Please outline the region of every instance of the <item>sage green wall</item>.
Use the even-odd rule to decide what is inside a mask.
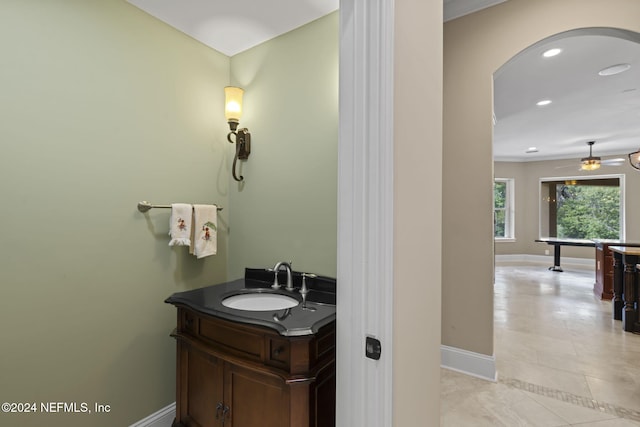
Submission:
[[[240,125],[248,127],[252,135],[252,151],[249,159],[242,163],[241,174],[246,178],[244,183],[230,182],[229,278],[241,277],[245,267],[271,267],[279,260],[292,260],[294,269],[336,277],[337,223],[337,175],[339,14],[335,12],[311,23],[232,57],[231,62],[232,83],[244,87],[244,110]]]
[[[575,28],[604,26],[640,31],[640,3],[636,0],[511,0],[444,24],[444,132],[443,177],[443,303],[442,332],[443,344],[488,355],[493,355],[493,277],[494,247],[492,231],[492,190],[493,168],[492,143],[492,75],[503,64],[523,49],[549,36]]]
[[[154,209],[144,216],[135,209],[138,201],[146,199],[155,203],[188,202],[216,202],[228,209],[228,149],[223,111],[223,88],[229,81],[229,58],[202,45],[121,0],[86,1],[82,0],[5,0],[0,3],[0,147],[0,170],[2,242],[0,249],[0,323],[3,328],[0,350],[0,402],[96,402],[111,405],[110,414],[0,414],[0,426],[128,426],[174,401],[175,343],[169,335],[175,325],[175,309],[162,301],[172,293],[226,280],[228,210],[221,212],[218,256],[198,261],[186,254],[186,248],[168,248],[169,210]]]
[[[523,254],[544,255],[545,248],[553,255],[553,248],[547,245],[535,242],[539,235],[539,186],[540,178],[559,177],[577,177],[601,175],[624,175],[624,214],[626,218],[626,240],[633,241],[640,241],[640,225],[637,220],[640,215],[640,173],[631,167],[628,162],[618,167],[603,167],[599,170],[594,172],[586,172],[573,169],[559,168],[573,162],[577,163],[578,159],[566,159],[562,160],[529,162],[494,162],[495,177],[510,178],[515,178],[516,188],[515,208],[516,242],[510,243],[495,243],[496,254]],[[580,258],[594,259],[594,248],[562,247],[562,256]],[[626,157],[628,153],[621,153],[618,157]]]

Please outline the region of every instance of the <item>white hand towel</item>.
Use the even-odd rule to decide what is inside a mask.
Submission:
[[[217,206],[213,205],[193,205],[193,226],[191,252],[199,259],[208,256],[217,254]]]
[[[171,205],[170,231],[169,232],[171,239],[168,246],[188,246],[192,243],[190,239],[192,224],[192,206],[188,204],[177,203]]]

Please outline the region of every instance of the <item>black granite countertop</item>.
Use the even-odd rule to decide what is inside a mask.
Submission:
[[[314,279],[307,279],[307,285],[309,292],[304,299],[299,291],[301,283],[301,273],[294,272],[293,277],[294,291],[287,291],[284,286],[277,290],[270,288],[273,281],[274,273],[263,269],[246,269],[244,278],[225,283],[173,294],[164,302],[177,306],[185,306],[199,312],[232,321],[271,328],[284,336],[298,336],[314,334],[322,327],[335,320],[336,313],[335,300],[335,279],[319,276]],[[228,296],[248,292],[277,293],[290,296],[301,302],[295,307],[283,310],[257,311],[252,311],[229,308],[222,304],[222,300]],[[279,275],[281,285],[287,282],[282,271]]]

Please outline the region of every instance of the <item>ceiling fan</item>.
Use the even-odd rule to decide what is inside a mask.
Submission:
[[[596,141],[589,141],[587,143],[589,147],[589,156],[585,157],[580,160],[580,170],[587,171],[591,171],[599,169],[602,166],[619,166],[625,163],[625,158],[616,158],[603,160],[598,156],[593,156],[592,149]],[[563,167],[569,167],[567,166],[560,166]]]
[[[600,169],[601,165],[610,166],[618,166],[623,164],[626,159],[619,158],[604,160],[597,156],[593,156],[592,149],[596,141],[590,141],[586,143],[589,145],[589,156],[581,159],[581,170],[590,171]]]

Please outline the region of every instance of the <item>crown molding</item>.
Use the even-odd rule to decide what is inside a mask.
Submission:
[[[445,23],[446,22],[461,17],[504,2],[508,0],[444,0],[443,6],[444,10],[443,17]]]

